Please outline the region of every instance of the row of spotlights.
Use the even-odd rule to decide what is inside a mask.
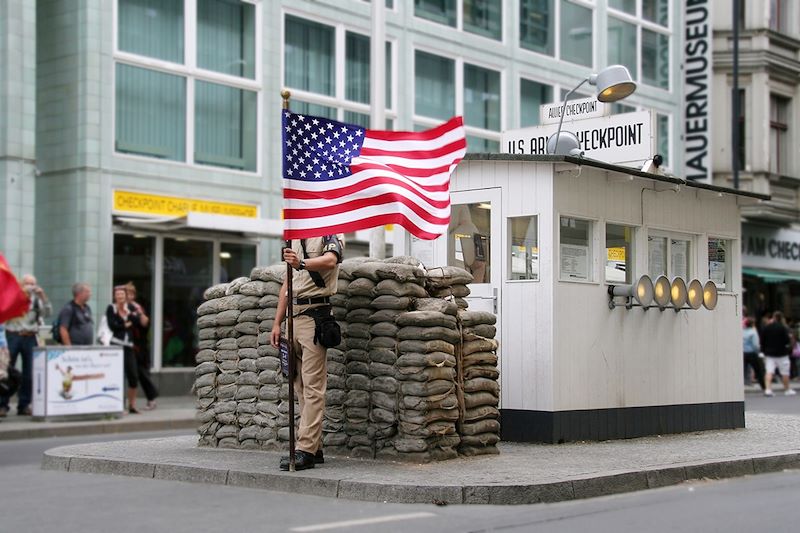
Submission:
[[[643,275],[632,285],[615,285],[609,286],[609,306],[612,310],[617,305],[614,301],[614,297],[624,297],[628,299],[626,307],[640,306],[646,309],[650,307],[657,307],[662,310],[670,306],[676,311],[683,309],[698,309],[702,306],[709,310],[713,310],[717,304],[718,297],[717,288],[714,282],[709,280],[704,284],[697,279],[691,280],[688,284],[680,277],[675,277],[670,281],[666,276],[662,275],[656,278],[655,283],[648,275]]]

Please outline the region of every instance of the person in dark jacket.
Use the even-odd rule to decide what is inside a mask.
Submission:
[[[780,371],[784,387],[784,394],[788,396],[797,394],[789,385],[790,368],[789,355],[791,351],[791,338],[782,312],[776,311],[772,316],[772,320],[761,329],[761,349],[765,356],[765,363],[766,369],[764,394],[769,397],[774,395],[771,388],[773,375],[776,369]]]
[[[134,351],[133,338],[135,328],[140,326],[141,317],[133,306],[128,303],[126,290],[125,286],[115,286],[114,291],[114,303],[109,305],[106,311],[107,323],[113,334],[112,344],[121,345],[124,351],[124,370],[128,386],[128,411],[132,414],[140,413],[136,408],[136,397],[138,385],[138,370]]]
[[[153,382],[150,373],[150,358],[148,334],[150,320],[143,307],[137,300],[137,291],[133,282],[128,282],[125,286],[127,292],[128,304],[133,307],[133,312],[139,316],[138,325],[134,323],[133,340],[134,348],[133,348],[136,359],[138,377],[147,400],[146,410],[156,409],[156,399],[159,395],[159,391]]]

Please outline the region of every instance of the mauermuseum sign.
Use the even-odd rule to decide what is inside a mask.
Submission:
[[[685,88],[684,119],[685,174],[687,180],[711,181],[711,109],[710,92],[712,81],[712,59],[711,2],[707,0],[686,0],[684,62],[683,84]]]

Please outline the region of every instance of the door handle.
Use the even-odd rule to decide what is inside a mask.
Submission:
[[[497,288],[493,288],[493,313],[496,315],[498,312],[498,292]]]

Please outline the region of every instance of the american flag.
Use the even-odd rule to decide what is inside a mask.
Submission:
[[[283,110],[284,236],[286,240],[349,232],[390,224],[398,224],[420,239],[434,239],[446,232],[450,218],[449,180],[451,174],[466,152],[466,143],[462,117],[455,117],[435,128],[419,132],[401,132],[373,130],[320,117],[298,114]]]

